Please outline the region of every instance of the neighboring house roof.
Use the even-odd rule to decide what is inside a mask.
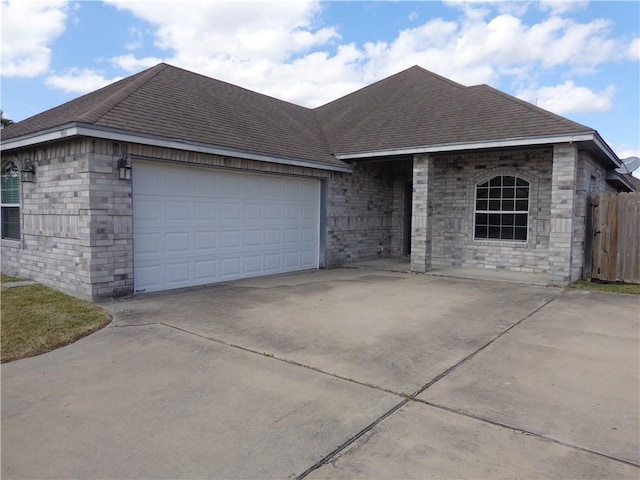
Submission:
[[[86,135],[231,155],[235,153],[248,158],[293,162],[330,169],[350,169],[342,160],[394,154],[501,146],[557,143],[561,141],[588,142],[588,146],[609,163],[618,166],[619,159],[594,130],[515,98],[485,85],[466,87],[416,66],[410,68],[315,109],[308,109],[217,80],[165,64],[159,65],[5,128],[2,132],[3,150],[59,139],[61,130],[71,127],[64,135]]]

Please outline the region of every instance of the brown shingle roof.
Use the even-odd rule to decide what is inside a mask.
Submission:
[[[485,85],[466,87],[416,66],[408,69],[316,109],[319,118],[334,153],[366,152],[393,149],[529,137],[589,132],[593,130],[513,97]]]
[[[415,66],[315,109],[308,109],[217,80],[165,64],[159,65],[10,126],[2,131],[3,140],[8,140],[73,123],[86,124],[138,134],[259,154],[324,163],[328,165],[345,166],[331,154],[365,152],[426,146],[589,132],[593,130],[484,85],[467,87]]]
[[[13,125],[3,130],[3,140],[10,139],[74,122],[87,124],[146,135],[285,158],[299,159],[344,166],[342,162],[332,156],[312,110],[165,64],[160,64],[152,68]]]

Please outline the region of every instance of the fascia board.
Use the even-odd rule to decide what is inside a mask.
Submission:
[[[520,138],[464,143],[443,144],[417,147],[394,149],[349,153],[337,153],[333,155],[340,160],[353,160],[385,156],[418,154],[425,153],[439,153],[457,151],[509,147],[539,145],[559,143],[569,143],[583,141],[590,141],[594,140],[594,132],[584,132],[586,133],[561,135],[541,137],[534,137]]]
[[[188,151],[247,159],[279,164],[350,173],[353,171],[353,167],[349,165],[340,166],[299,159],[278,157],[257,153],[192,143],[157,137],[135,134],[88,125],[74,124],[60,127],[53,130],[9,140],[0,144],[0,151],[5,151],[32,146],[43,143],[63,140],[71,137],[80,136],[147,145]]]

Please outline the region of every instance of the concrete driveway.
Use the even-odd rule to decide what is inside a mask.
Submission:
[[[640,474],[640,348],[639,344],[640,298],[537,286],[338,268],[134,298],[105,304],[115,319],[108,327],[59,351],[2,365],[2,478],[579,478],[638,478]]]

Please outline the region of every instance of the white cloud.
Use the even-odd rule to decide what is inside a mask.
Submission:
[[[116,81],[122,79],[122,77],[117,77],[112,79],[108,79],[93,70],[89,69],[72,68],[67,70],[62,74],[58,75],[54,74],[47,77],[45,83],[47,86],[61,90],[67,93],[84,94],[96,90]]]
[[[572,113],[599,112],[610,110],[613,104],[613,99],[615,92],[615,88],[612,84],[600,92],[596,92],[586,87],[576,86],[573,81],[565,81],[564,83],[550,87],[542,87],[538,89],[519,92],[517,96],[522,99],[535,104],[540,107],[561,115]]]
[[[1,61],[1,75],[9,77],[33,77],[44,73],[48,70],[51,58],[51,50],[50,45],[65,29],[68,5],[66,0],[41,0],[37,1],[13,0],[3,0],[1,6],[2,11]]]
[[[491,83],[503,89],[506,82],[521,91],[533,90],[544,72],[571,74],[592,72],[605,64],[628,58],[629,43],[613,37],[610,21],[598,19],[582,23],[553,14],[535,23],[525,23],[515,12],[539,4],[528,2],[492,2],[478,1],[446,2],[465,12],[456,22],[436,18],[401,31],[391,41],[372,41],[362,45],[342,44],[338,28],[321,24],[322,5],[316,0],[231,2],[192,0],[177,2],[173,0],[105,0],[117,8],[125,10],[147,22],[157,47],[164,50],[162,57],[140,57],[131,52],[111,58],[112,63],[126,72],[133,73],[163,61],[191,70],[306,106],[314,106],[331,100],[362,86],[416,64],[464,84]],[[585,87],[572,86],[579,108],[587,108]],[[604,90],[605,99],[595,98],[590,108],[603,109],[612,98],[612,91]],[[580,2],[569,5],[541,6],[555,12],[578,8]],[[134,43],[141,38],[142,29],[131,30]],[[75,74],[59,83],[64,86],[79,75]],[[569,111],[566,106],[559,105],[560,111]]]
[[[128,31],[131,38],[131,41],[124,46],[128,50],[137,50],[143,46],[143,37],[142,30],[137,27],[130,27]]]
[[[110,61],[118,67],[123,70],[130,73],[139,71],[153,66],[164,61],[162,59],[155,57],[150,57],[138,58],[131,54],[130,54],[120,56],[111,58]]]
[[[555,15],[559,15],[567,13],[573,11],[585,8],[589,4],[588,0],[541,0],[539,3],[539,7],[543,10],[551,11],[551,13]]]
[[[640,61],[640,37],[636,38],[630,43],[628,51],[628,55],[630,59]]]
[[[418,17],[418,13],[414,11],[413,11],[408,15],[408,19],[411,21],[415,21]]]
[[[152,2],[124,0],[106,0],[118,8],[127,10],[156,26],[156,46],[176,53],[177,59],[184,53],[198,52],[202,57],[231,57],[247,61],[257,57],[279,62],[287,61],[291,55],[300,53],[339,37],[334,28],[314,28],[314,19],[321,9],[317,1],[292,0],[279,2],[261,1],[232,3],[202,0],[190,0],[186,2],[177,2],[173,0],[160,0]]]

